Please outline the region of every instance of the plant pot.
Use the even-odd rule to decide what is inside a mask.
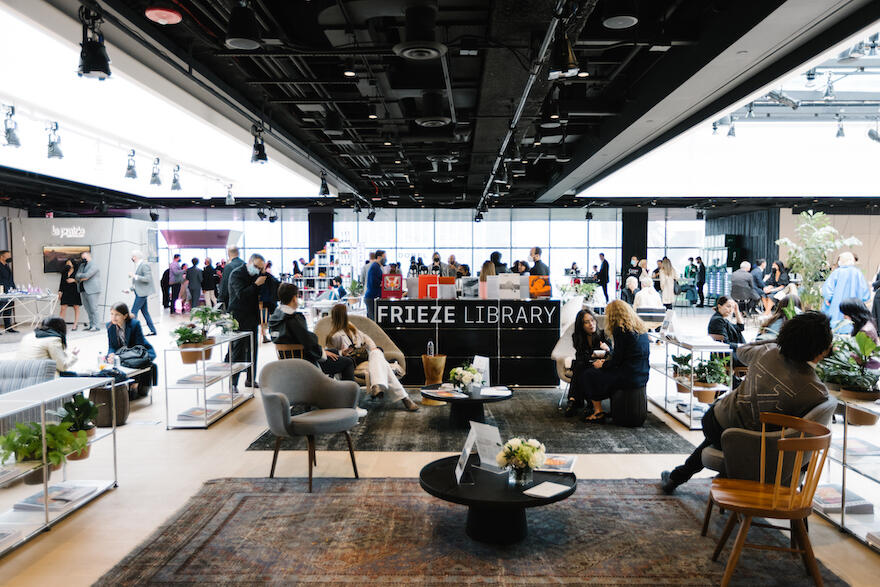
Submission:
[[[863,425],[868,426],[876,424],[880,419],[880,415],[860,408],[852,405],[846,405],[846,419],[848,424],[859,426]]]
[[[719,384],[703,382],[699,381],[694,381],[694,387],[709,388],[716,388]]]
[[[204,351],[181,351],[181,357],[183,364],[194,364],[201,360],[209,361],[212,355],[213,348],[209,348]],[[200,343],[187,343],[180,345],[180,349],[200,349],[207,346],[213,345],[215,342],[215,338],[211,337]]]
[[[709,404],[713,403],[717,394],[717,390],[713,389],[694,389],[693,393],[699,402]]]
[[[676,389],[678,393],[686,394],[691,392],[689,385],[690,381],[684,382],[680,380],[676,380]]]
[[[835,383],[827,382],[823,382],[823,383],[829,391],[838,391],[841,389],[839,384]]]
[[[83,460],[89,457],[91,445],[89,443],[85,448],[78,452],[74,452],[67,456],[67,460]],[[96,433],[97,428],[94,426],[91,428],[86,430],[86,434],[88,438],[93,437]]]
[[[847,399],[870,401],[880,399],[880,391],[874,390],[867,391],[853,390],[840,387],[840,396]]]
[[[43,472],[42,468],[37,468],[23,477],[24,484],[29,485],[39,485],[43,483]],[[49,478],[51,478],[51,472],[60,469],[61,465],[55,465],[49,464]]]

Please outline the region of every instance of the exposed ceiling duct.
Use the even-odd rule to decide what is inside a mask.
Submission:
[[[437,7],[426,2],[409,6],[406,11],[406,20],[405,41],[396,44],[393,48],[394,53],[402,58],[414,61],[424,61],[436,59],[446,54],[447,46],[437,41],[435,32]]]
[[[426,128],[436,128],[448,125],[452,119],[444,113],[444,99],[440,92],[429,91],[423,93],[422,100],[422,116],[415,118],[415,123]]]

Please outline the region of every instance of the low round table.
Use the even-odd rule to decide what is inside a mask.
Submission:
[[[441,384],[426,385],[421,392],[424,401],[426,400],[444,402],[450,404],[450,425],[455,428],[469,429],[469,421],[484,423],[485,419],[483,404],[508,400],[512,397],[512,393],[505,396],[484,396],[479,393],[472,393],[464,398],[450,398],[436,397],[425,393],[426,390],[439,389]]]
[[[531,497],[522,493],[523,489],[508,486],[508,473],[496,474],[470,466],[479,462],[477,455],[471,455],[464,475],[472,478],[473,484],[456,484],[455,469],[459,456],[453,456],[433,461],[421,469],[419,477],[421,488],[431,495],[450,502],[468,506],[466,532],[473,540],[497,544],[513,544],[527,537],[528,529],[525,509],[559,502],[575,492],[577,480],[573,473],[552,473],[534,472],[532,486],[548,481],[568,486],[568,490],[548,498]]]

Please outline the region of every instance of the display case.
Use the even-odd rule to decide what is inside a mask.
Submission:
[[[231,348],[233,341],[246,340],[253,354],[255,341],[252,332],[246,331],[217,336],[213,343],[194,348],[173,347],[164,350],[165,366],[164,372],[166,405],[166,429],[179,428],[206,428],[254,396],[251,391],[238,391],[233,387],[232,376],[251,369],[251,362],[233,362]],[[181,377],[169,375],[172,370],[168,367],[176,362],[191,366],[191,370]],[[215,356],[224,357],[217,361]]]
[[[648,334],[651,341],[650,368],[663,376],[660,382],[649,380],[647,396],[649,400],[692,430],[700,430],[702,417],[712,402],[730,389],[732,382],[732,351],[727,344],[706,340],[675,340],[652,332]],[[695,380],[694,367],[699,361],[708,362],[711,358],[729,357],[727,364],[727,378],[725,383],[710,385],[700,384]],[[678,374],[673,356],[692,355],[686,366],[687,370],[684,375]]]
[[[814,500],[814,510],[825,519],[880,552],[880,423],[880,406],[874,400],[856,400],[845,397],[838,391],[831,390],[843,407],[844,417],[836,416],[836,422],[831,425],[832,443]]]
[[[59,466],[51,465],[46,440],[46,426],[58,422],[59,418],[52,416],[49,410],[77,394],[112,383],[110,378],[71,377],[57,379],[11,392],[0,396],[0,421],[5,434],[17,424],[38,424],[43,441],[40,459],[16,462],[13,455],[0,466],[0,556],[22,544],[108,490],[117,486],[115,399],[111,399],[112,426],[108,428],[93,428],[94,432],[89,436],[87,449],[79,453],[66,455],[66,461]]]

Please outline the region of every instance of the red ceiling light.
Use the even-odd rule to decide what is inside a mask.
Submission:
[[[161,25],[174,25],[179,23],[182,21],[182,17],[181,13],[174,9],[166,6],[151,6],[145,9],[145,16],[150,20]]]

